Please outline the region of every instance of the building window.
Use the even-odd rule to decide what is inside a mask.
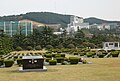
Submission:
[[[113,43],[109,43],[109,45],[113,45]]]
[[[108,47],[108,44],[106,44],[106,47]]]
[[[115,43],[115,47],[118,47],[118,43]]]

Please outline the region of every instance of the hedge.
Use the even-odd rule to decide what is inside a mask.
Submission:
[[[75,55],[76,55],[80,54],[77,52],[72,53]]]
[[[86,55],[86,52],[82,52],[81,51],[80,56],[82,56]]]
[[[18,65],[22,65],[22,59],[17,59],[17,63]]]
[[[63,57],[58,57],[56,58],[57,62],[57,63],[61,63],[65,60],[64,59]]]
[[[71,64],[78,64],[79,60],[79,58],[77,57],[69,57],[70,63]]]
[[[52,58],[52,54],[46,54],[46,58]]]
[[[112,57],[118,57],[119,53],[120,52],[116,51],[111,53]]]
[[[49,64],[52,65],[56,65],[57,63],[57,61],[55,60],[49,60]]]
[[[5,60],[4,63],[5,63],[5,67],[11,67],[14,63],[14,61],[12,60]]]
[[[56,54],[55,57],[55,58],[60,57],[62,56],[60,54]]]
[[[65,57],[65,54],[61,54],[60,53],[61,57]]]
[[[93,56],[92,53],[88,53],[87,56],[88,57],[92,57]]]
[[[50,59],[51,61],[51,58],[45,58],[45,61],[48,62],[49,62]]]
[[[52,57],[55,57],[56,54],[52,54]]]
[[[4,64],[4,60],[2,59],[0,59],[0,66]]]
[[[100,59],[101,58],[102,58],[106,55],[104,54],[100,54],[98,55]]]

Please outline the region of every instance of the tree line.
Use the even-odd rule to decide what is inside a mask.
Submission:
[[[73,34],[73,36],[70,35],[68,36],[65,31],[61,35],[57,35],[53,34],[52,28],[51,30],[49,27],[43,27],[43,31],[42,29],[41,31],[36,29],[33,30],[33,34],[28,36],[17,34],[12,37],[10,37],[4,34],[5,33],[1,34],[0,35],[0,54],[5,54],[10,52],[11,51],[16,50],[16,48],[20,47],[24,50],[28,49],[28,47],[32,49],[33,51],[36,47],[45,48],[60,48],[58,49],[65,48],[84,48],[88,47],[93,48],[102,48],[102,42],[117,41],[119,42],[120,38],[116,37],[115,37],[112,35],[106,36],[108,35],[98,34],[95,35],[91,38],[86,38],[85,35],[82,30],[78,30],[77,32]]]

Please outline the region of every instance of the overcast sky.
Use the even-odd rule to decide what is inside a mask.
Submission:
[[[109,20],[119,20],[120,22],[120,0],[0,0],[0,16],[6,15],[10,15],[23,14],[29,12],[40,12],[42,11],[59,13],[66,14],[75,15],[86,18],[91,17],[96,17]]]

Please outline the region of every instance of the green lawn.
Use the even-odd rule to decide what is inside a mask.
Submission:
[[[92,64],[88,64],[82,65],[84,64],[78,65],[63,65],[51,66],[47,66],[48,70],[47,72],[19,72],[17,71],[18,67],[19,66],[14,66],[10,68],[0,68],[0,81],[120,81],[120,58],[107,58],[101,59],[93,58],[89,59],[91,58],[85,60],[89,61],[94,63]]]

